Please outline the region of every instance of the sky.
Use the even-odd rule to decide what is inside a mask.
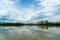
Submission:
[[[58,21],[59,23],[60,19],[60,0],[0,0],[0,21],[13,22],[34,22],[32,23],[43,20],[54,21],[54,22]]]

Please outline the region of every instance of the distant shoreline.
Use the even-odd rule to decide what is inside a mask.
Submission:
[[[41,24],[35,23],[36,24],[30,23],[0,23],[0,26],[60,26],[60,23],[45,23]]]

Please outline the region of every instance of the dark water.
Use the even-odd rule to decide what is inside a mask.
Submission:
[[[0,40],[60,40],[60,28],[56,26],[52,27],[40,26],[26,26],[14,27],[15,26],[9,27],[10,26],[6,27],[1,27],[0,30]]]

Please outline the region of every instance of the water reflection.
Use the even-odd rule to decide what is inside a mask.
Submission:
[[[47,29],[48,29],[49,26],[37,26],[38,28]]]
[[[45,29],[54,28],[60,28],[60,26],[36,26],[39,28]]]
[[[6,27],[1,27],[0,30],[0,40],[60,40],[60,28],[55,27],[57,26],[53,27],[43,26],[23,26],[17,27],[13,26],[9,27],[10,26]]]

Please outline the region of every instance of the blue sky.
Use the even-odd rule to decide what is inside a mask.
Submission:
[[[17,22],[36,22],[40,20],[44,20],[53,21],[60,21],[60,0],[0,0],[0,20],[2,21],[6,21],[10,22],[8,21]]]

